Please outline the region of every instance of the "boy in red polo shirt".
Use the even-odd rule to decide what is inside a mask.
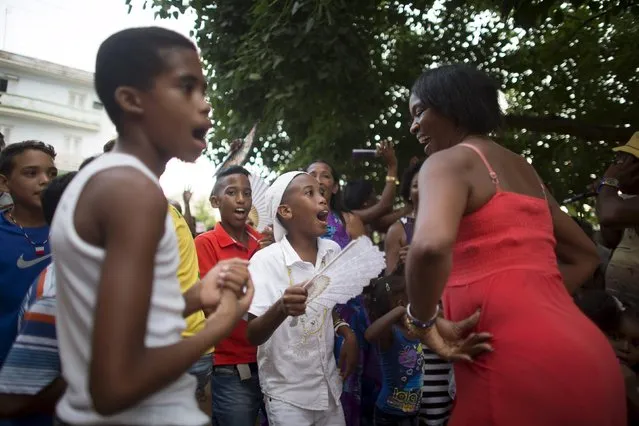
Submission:
[[[255,426],[259,410],[263,400],[257,372],[256,347],[249,344],[246,337],[247,321],[241,320],[236,326],[231,335],[216,346],[213,373],[211,381],[213,408],[213,423],[222,426]],[[252,195],[248,171],[242,167],[234,166],[219,173],[210,198],[212,207],[219,209],[221,220],[213,230],[203,233],[195,239],[200,273],[202,277],[221,260],[236,258],[249,259],[260,247],[259,242],[262,236],[246,223],[252,204]]]

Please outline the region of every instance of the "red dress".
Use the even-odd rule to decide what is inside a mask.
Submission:
[[[477,330],[493,333],[494,352],[481,356],[473,363],[457,363],[454,368],[457,388],[456,403],[449,426],[622,426],[626,424],[625,388],[619,365],[610,344],[600,330],[581,313],[566,290],[558,268],[554,250],[556,244],[549,207],[546,200],[500,190],[497,177],[481,152],[475,146],[465,145],[478,153],[486,165],[497,188],[497,192],[492,199],[477,211],[464,217],[461,222],[454,250],[452,272],[443,296],[446,317],[457,322],[481,308],[481,318]]]

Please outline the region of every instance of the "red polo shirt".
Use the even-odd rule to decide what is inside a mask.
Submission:
[[[196,237],[195,243],[198,259],[200,276],[202,277],[220,261],[233,258],[250,259],[259,248],[258,242],[262,237],[257,231],[247,225],[246,230],[249,235],[248,248],[232,238],[218,222],[213,230],[203,233]],[[246,337],[247,322],[241,319],[229,337],[219,343],[215,348],[215,365],[230,365],[256,363],[256,347],[249,344]]]

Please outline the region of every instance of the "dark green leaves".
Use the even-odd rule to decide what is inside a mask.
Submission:
[[[389,138],[397,142],[401,167],[414,155],[421,155],[421,148],[408,131],[407,89],[422,70],[437,64],[463,62],[474,64],[498,80],[509,102],[507,126],[497,137],[502,144],[529,157],[559,199],[571,191],[580,192],[604,169],[611,156],[610,147],[624,140],[639,124],[639,75],[637,7],[631,0],[470,0],[222,0],[218,1],[192,0],[190,4],[197,14],[196,35],[206,65],[214,125],[208,154],[215,159],[223,158],[229,141],[245,135],[255,121],[260,121],[253,157],[275,171],[302,166],[319,157],[334,162],[347,178],[384,173],[381,167],[367,167],[351,160],[350,151]],[[183,11],[182,0],[154,0],[153,9],[172,16]]]

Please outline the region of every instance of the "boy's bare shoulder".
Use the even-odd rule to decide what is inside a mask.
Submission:
[[[167,200],[158,184],[141,171],[130,166],[119,166],[100,171],[90,178],[83,189],[76,208],[76,225],[82,227],[82,224],[99,223],[103,224],[112,223],[122,226],[125,224],[138,227],[142,225],[152,217],[157,217],[160,221],[160,215],[166,216],[168,211]]]
[[[158,184],[141,171],[131,166],[119,166],[100,171],[90,178],[83,191],[83,195],[88,194],[93,196],[89,198],[99,198],[106,202],[117,202],[121,201],[137,204],[143,204],[156,202],[167,203],[166,198]]]

